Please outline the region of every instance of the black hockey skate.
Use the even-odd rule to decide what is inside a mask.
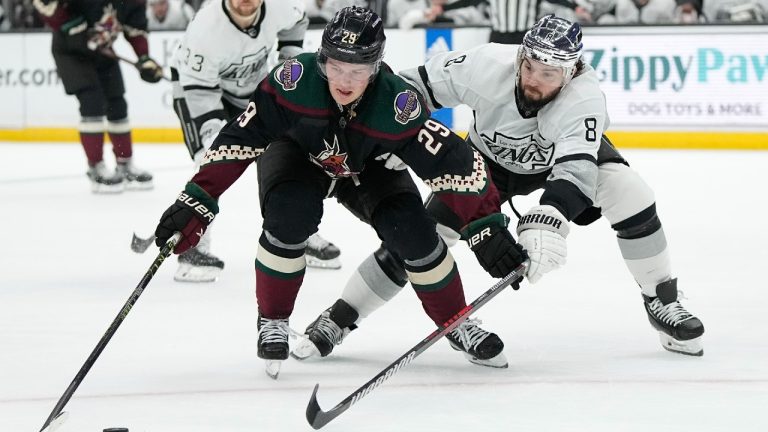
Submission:
[[[96,164],[88,167],[87,175],[91,183],[91,189],[93,193],[100,194],[111,194],[124,192],[124,180],[122,175],[117,172],[110,172],[103,161],[101,161]]]
[[[445,336],[449,341],[452,348],[463,352],[465,357],[471,362],[479,365],[497,368],[507,368],[508,364],[507,360],[503,353],[504,344],[496,334],[488,332],[479,327],[482,321],[475,319],[468,319],[462,323],[455,329]]]
[[[119,159],[117,162],[117,174],[121,175],[124,179],[126,189],[131,190],[149,190],[153,188],[153,176],[148,172],[135,167],[131,158],[127,159]]]
[[[289,348],[288,339],[290,332],[288,319],[272,319],[264,318],[259,313],[258,326],[259,331],[258,344],[258,357],[266,360],[266,371],[267,375],[274,379],[277,379],[280,369],[282,361],[287,359],[289,355]]]
[[[214,282],[224,267],[224,262],[215,256],[201,251],[197,248],[191,248],[178,256],[179,266],[173,280],[180,282]]]
[[[314,234],[309,237],[305,251],[305,259],[309,267],[329,269],[337,269],[341,268],[341,263],[339,258],[340,254],[339,248],[332,243],[326,240],[318,234]]]
[[[685,309],[678,300],[677,278],[658,284],[656,288],[657,297],[649,297],[643,294],[644,304],[648,318],[653,327],[658,331],[662,346],[668,351],[695,356],[703,356],[702,336],[704,332],[704,327],[701,321]]]
[[[331,353],[335,345],[339,345],[348,334],[357,327],[354,323],[358,319],[359,315],[357,311],[342,299],[338,299],[334,305],[322,312],[320,316],[307,327],[305,331],[305,337],[301,340],[296,348],[291,352],[291,356],[299,360],[303,360],[315,356],[325,357]]]

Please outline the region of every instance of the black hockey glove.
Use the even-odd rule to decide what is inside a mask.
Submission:
[[[516,243],[508,229],[509,218],[501,213],[495,213],[469,223],[461,231],[462,237],[468,242],[469,246],[475,254],[480,264],[492,277],[503,278],[513,271],[528,258],[527,254],[520,245]],[[512,284],[515,289],[519,288],[519,283],[522,279],[522,276]]]
[[[142,55],[138,60],[136,64],[140,74],[141,79],[147,82],[152,83],[156,83],[160,81],[163,77],[163,72],[162,67],[157,64],[157,62],[152,59],[147,55]]]
[[[162,247],[175,232],[182,232],[182,237],[173,251],[180,254],[197,245],[208,226],[214,219],[219,210],[215,200],[196,184],[189,182],[177,199],[163,214],[155,231],[156,238],[155,242],[158,247]]]

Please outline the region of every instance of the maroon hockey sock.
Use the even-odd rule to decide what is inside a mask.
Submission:
[[[259,311],[263,317],[273,319],[279,319],[288,318],[292,313],[299,290],[303,282],[304,270],[294,273],[282,273],[267,267],[257,259],[255,264],[256,270],[256,294]]]
[[[127,132],[109,132],[110,141],[112,142],[113,152],[118,161],[123,161],[132,157],[132,144],[131,131]]]
[[[89,132],[80,132],[80,140],[87,158],[89,166],[93,166],[103,160],[104,133],[102,132],[95,133]]]
[[[454,272],[441,283],[442,287],[438,289],[434,289],[434,285],[427,288],[416,284],[412,284],[417,295],[421,301],[424,309],[429,317],[436,325],[440,326],[447,321],[464,308],[466,304],[463,287],[459,273],[454,266]]]

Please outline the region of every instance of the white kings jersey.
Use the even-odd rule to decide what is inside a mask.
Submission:
[[[597,154],[603,133],[609,123],[604,96],[600,89],[595,71],[588,64],[564,87],[556,98],[527,119],[518,109],[515,91],[518,73],[517,56],[519,46],[490,43],[464,51],[454,51],[437,54],[422,67],[402,71],[400,75],[420,90],[431,109],[467,104],[474,112],[474,120],[470,127],[468,138],[475,147],[489,159],[516,174],[537,174],[552,169],[547,181],[564,180],[572,184],[594,203],[597,184]]]
[[[197,118],[204,114],[223,109],[222,98],[244,110],[251,95],[271,68],[267,61],[277,45],[280,49],[280,56],[287,58],[303,52],[301,47],[308,24],[303,0],[264,0],[259,16],[252,27],[242,30],[231,20],[225,9],[225,0],[212,0],[203,5],[187,28],[173,62],[179,73],[179,82],[182,87],[191,118]]]

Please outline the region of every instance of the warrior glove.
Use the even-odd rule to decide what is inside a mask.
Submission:
[[[566,263],[567,251],[566,238],[569,232],[569,224],[565,217],[554,207],[549,205],[540,205],[534,207],[519,220],[517,230],[520,245],[526,250],[530,257],[530,265],[527,272],[528,281],[535,284],[545,274],[560,267]]]
[[[494,213],[472,222],[461,230],[462,236],[468,242],[469,246],[476,256],[480,264],[492,277],[501,278],[506,276],[529,258],[521,246],[517,244],[507,228],[510,219],[502,213]],[[514,282],[515,289],[522,278]]]
[[[155,242],[158,247],[164,245],[175,232],[181,232],[182,237],[175,247],[174,252],[180,254],[197,245],[208,226],[214,219],[219,210],[215,200],[196,184],[189,182],[177,199],[163,214],[155,231],[156,238]]]
[[[147,82],[152,83],[156,83],[160,81],[163,77],[163,71],[156,61],[151,58],[147,55],[142,55],[138,60],[136,64],[140,74],[141,79]]]

